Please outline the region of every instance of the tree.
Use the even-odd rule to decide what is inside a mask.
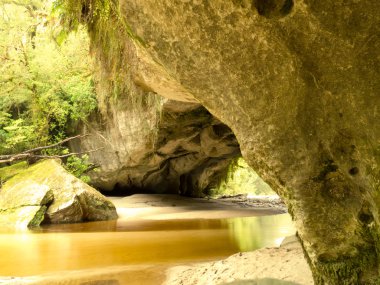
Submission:
[[[70,128],[80,121],[85,119],[97,106],[92,75],[92,63],[89,56],[87,35],[83,30],[79,30],[74,34],[69,35],[63,44],[59,45],[52,37],[54,27],[56,20],[50,12],[50,6],[42,1],[38,0],[30,1],[14,0],[16,1],[3,1],[0,5],[0,144],[0,154],[5,154],[21,152],[26,149],[44,145],[62,140],[70,133]]]

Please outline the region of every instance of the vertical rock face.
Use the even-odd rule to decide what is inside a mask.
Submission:
[[[316,284],[377,284],[380,278],[377,272],[380,248],[378,207],[380,186],[380,95],[380,2],[357,0],[342,1],[318,0],[227,0],[165,0],[161,1],[133,0],[120,0],[120,17],[109,16],[128,32],[121,33],[105,28],[100,30],[101,22],[88,22],[94,45],[110,60],[116,62],[128,58],[128,68],[114,64],[119,73],[128,73],[132,81],[146,89],[179,101],[198,101],[217,118],[230,127],[238,139],[243,155],[250,164],[285,200],[298,228],[298,233],[310,262]],[[98,33],[118,39],[118,53],[107,52]],[[96,13],[89,16],[96,20]]]

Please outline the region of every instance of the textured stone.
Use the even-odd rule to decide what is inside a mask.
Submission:
[[[24,227],[29,226],[38,226],[41,222],[52,223],[63,223],[99,220],[107,220],[117,218],[116,210],[112,203],[97,191],[72,175],[66,172],[57,160],[45,160],[19,173],[4,184],[1,189],[0,196],[0,224],[10,226]]]
[[[5,184],[2,188],[0,194],[1,194],[0,205],[0,209],[13,208],[17,208],[25,206],[42,206],[48,204],[52,202],[54,197],[51,189],[48,185],[44,184],[37,183],[32,179],[25,179],[22,187],[19,187],[19,184],[15,185],[10,183],[10,187],[9,184]]]
[[[263,1],[254,1],[252,5],[243,1],[162,1],[155,3],[148,1],[122,0],[122,13],[131,29],[145,45],[136,44],[136,54],[148,57],[139,62],[157,62],[213,114],[232,129],[238,140],[244,157],[286,201],[297,225],[298,231],[316,276],[316,283],[349,284],[373,278],[359,272],[375,266],[372,262],[376,260],[373,236],[379,236],[378,207],[375,203],[380,185],[379,163],[380,119],[380,95],[379,53],[380,1],[294,1],[292,6],[265,5]],[[131,72],[140,73],[147,69],[137,68]],[[367,259],[371,265],[361,267]],[[339,263],[344,256],[347,263]],[[144,47],[145,53],[139,52]]]
[[[180,102],[156,98],[161,103],[149,108],[124,104],[109,107],[106,112],[113,115],[103,119],[100,117],[83,127],[83,132],[90,135],[81,140],[80,144],[72,144],[72,148],[76,151],[82,151],[96,149],[101,150],[89,154],[92,161],[100,166],[99,170],[91,174],[92,183],[101,189],[118,191],[122,194],[138,192],[165,193],[180,193],[192,196],[204,196],[209,188],[216,185],[226,170],[231,159],[241,154],[235,137],[229,128],[216,119],[206,110],[198,104]],[[119,96],[120,101],[126,100]],[[152,94],[145,96],[158,96]]]
[[[4,228],[12,228],[23,229],[29,227],[34,227],[39,225],[43,221],[44,217],[47,207],[45,206],[24,206],[16,208],[1,210],[0,213],[0,225]]]
[[[42,221],[48,205],[53,201],[54,197],[53,192],[48,185],[37,183],[33,180],[25,179],[22,188],[17,185],[12,185],[9,187],[7,183],[2,187],[0,194],[0,225],[7,227],[25,228],[26,227],[39,225]]]
[[[244,158],[285,200],[297,226],[299,236],[312,270],[316,284],[378,284],[380,279],[378,272],[380,240],[379,206],[380,172],[380,95],[380,2],[357,0],[257,0],[253,1],[235,0],[166,0],[158,1],[136,0],[120,0],[121,16],[128,31],[115,34],[113,30],[94,30],[98,26],[88,23],[96,53],[105,56],[99,60],[103,69],[110,62],[118,63],[103,74],[102,78],[124,73],[147,90],[184,102],[192,97],[223,123],[230,127],[238,140]],[[102,52],[105,45],[98,40],[117,35],[117,53]],[[173,90],[165,90],[165,79],[169,77],[179,83],[167,85]],[[104,34],[95,38],[96,32]]]

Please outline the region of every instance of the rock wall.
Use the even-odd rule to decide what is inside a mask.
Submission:
[[[105,119],[102,115],[94,116],[90,123],[83,126],[82,132],[90,135],[81,140],[80,144],[72,145],[72,148],[79,151],[95,149],[100,150],[90,153],[90,159],[101,168],[91,174],[92,182],[98,188],[110,191],[114,194],[125,195],[138,192],[157,193],[179,193],[190,196],[206,196],[208,188],[215,186],[226,172],[231,159],[241,154],[235,137],[230,129],[212,116],[205,108],[198,104],[162,99],[153,94],[148,94],[156,104],[148,106],[139,105],[132,108],[125,104],[119,104],[124,100],[119,97],[118,103],[109,112],[113,115]]]
[[[380,278],[377,272],[380,248],[380,237],[378,207],[380,180],[380,114],[378,109],[380,105],[380,1],[343,0],[256,0],[252,1],[224,0],[165,0],[161,1],[133,0],[120,0],[120,10],[108,15],[124,33],[109,29],[99,29],[103,24],[91,10],[81,21],[87,22],[94,45],[99,47],[110,61],[117,62],[128,54],[128,68],[114,64],[119,73],[128,72],[135,83],[168,98],[185,101],[198,101],[216,117],[231,128],[238,140],[245,159],[285,200],[297,226],[298,233],[311,266],[316,284],[376,284]],[[116,40],[119,53],[105,51],[105,38],[112,36]],[[99,38],[99,31],[105,37]]]
[[[379,50],[380,3],[365,1],[252,1],[162,1],[155,3],[148,1],[122,0],[121,11],[131,29],[143,43],[136,43],[136,50],[144,49],[145,53],[136,53],[154,59],[213,114],[232,129],[238,140],[245,158],[285,199],[295,220],[317,282],[333,284],[354,284],[372,278],[371,273],[364,274],[360,264],[371,263],[376,260],[373,237],[379,234],[377,197],[379,186],[379,151],[380,131],[378,107],[380,103]],[[347,263],[340,263],[342,256],[347,257]],[[152,62],[150,58],[140,62]]]
[[[126,41],[119,42],[119,38],[114,35],[109,37],[104,35],[106,47],[94,44],[91,49],[99,65],[97,70],[96,87],[99,109],[81,128],[80,132],[89,135],[78,143],[71,144],[71,148],[79,152],[99,149],[89,154],[91,161],[100,166],[98,171],[92,172],[91,177],[93,185],[100,189],[121,195],[144,192],[151,193],[172,193],[200,197],[207,195],[208,189],[216,185],[225,174],[231,159],[241,155],[239,145],[231,129],[214,117],[174,78],[160,65],[151,58],[144,55],[144,49],[136,49],[134,42]],[[116,58],[110,57],[113,52],[121,56]],[[165,92],[166,98],[157,94]],[[123,29],[116,29],[117,32],[123,33]],[[116,22],[112,26],[119,26]],[[94,31],[97,35],[100,31]]]

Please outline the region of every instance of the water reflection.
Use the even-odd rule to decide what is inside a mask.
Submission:
[[[279,215],[256,217],[240,218],[228,219],[222,222],[227,224],[231,237],[236,243],[240,251],[250,251],[258,248],[276,246],[280,245],[284,237],[291,235],[295,233],[295,229],[288,214]]]
[[[231,283],[225,283],[219,285],[300,285],[300,284],[292,282],[280,280],[278,279],[265,278],[265,279],[245,280],[237,280]]]
[[[288,214],[282,215],[242,218],[220,219],[173,220],[137,221],[125,220],[79,224],[45,226],[35,232],[21,233],[8,233],[0,234],[0,253],[8,258],[0,259],[0,276],[27,276],[57,272],[116,266],[154,264],[173,263],[209,260],[225,257],[240,251],[247,251],[267,246],[275,246],[283,237],[295,233]]]
[[[80,283],[80,285],[120,285],[120,282],[117,280],[92,280],[94,281],[89,281]]]

